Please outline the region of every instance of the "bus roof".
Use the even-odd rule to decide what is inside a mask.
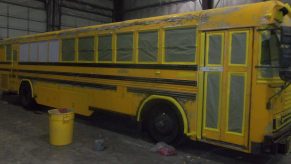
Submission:
[[[18,37],[14,38],[7,38],[0,42],[0,43],[7,42],[11,42],[16,41],[36,38],[40,37],[59,36],[73,36],[79,33],[85,33],[97,31],[110,31],[123,30],[129,29],[134,27],[138,29],[139,26],[147,26],[151,27],[155,26],[164,27],[177,27],[183,25],[194,25],[200,30],[214,30],[234,28],[253,27],[257,27],[275,23],[278,16],[279,10],[285,7],[290,9],[289,5],[284,5],[281,1],[275,0],[271,0],[271,1],[256,3],[234,6],[212,9],[208,10],[196,11],[179,14],[175,14],[163,16],[153,17],[141,19],[137,19],[114,23],[103,24],[63,30],[43,33]]]

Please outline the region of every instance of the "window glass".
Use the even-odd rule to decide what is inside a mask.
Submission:
[[[39,54],[38,61],[41,62],[47,62],[48,60],[48,42],[46,41],[41,41],[43,42],[38,42]]]
[[[133,59],[133,34],[131,33],[128,33],[124,34],[118,34],[117,37],[117,61],[132,61]]]
[[[78,43],[79,45],[79,50],[78,48],[79,53],[78,56],[79,54],[78,60],[81,61],[94,61],[94,37],[86,37],[84,38],[80,38]]]
[[[110,35],[106,36],[99,36],[98,39],[98,61],[112,61],[112,36]]]
[[[229,114],[228,121],[228,131],[240,133],[242,133],[243,125],[244,107],[245,87],[245,81],[244,76],[236,75],[231,75],[230,82],[230,88],[229,105],[228,116]]]
[[[75,39],[63,39],[62,42],[62,61],[75,61]]]
[[[17,50],[13,50],[13,61],[18,61],[18,51]]]
[[[29,43],[24,44],[20,45],[20,59],[19,57],[20,62],[28,62],[29,60]]]
[[[193,62],[195,61],[196,43],[196,29],[194,28],[188,28],[186,29],[176,29],[166,30],[165,35],[165,61],[168,62]]]
[[[218,65],[221,64],[222,50],[223,46],[222,48],[222,35],[218,34],[214,35],[210,35],[209,37],[208,58],[208,64],[214,64]]]
[[[267,68],[261,68],[261,75],[262,77],[271,78],[275,76],[278,76],[278,71],[280,71],[276,68],[272,68],[270,67],[275,67],[279,65],[279,58],[280,46],[280,42],[278,36],[274,33],[271,34],[270,31],[265,31],[267,32],[262,32],[261,39],[262,40],[261,45],[261,57],[260,64],[264,66],[268,66],[271,68],[265,67]]]
[[[38,43],[31,43],[30,46],[30,62],[37,62],[38,58]]]
[[[138,50],[139,62],[157,62],[158,56],[158,32],[156,31],[154,32],[141,32],[139,33]]]
[[[58,62],[59,60],[59,53],[60,41],[58,40],[51,40],[49,44],[49,62]]]
[[[246,64],[247,45],[247,33],[245,32],[242,32],[238,33],[233,33],[231,37],[232,37],[231,54],[231,64]]]
[[[6,61],[11,61],[12,59],[12,49],[11,45],[6,45],[6,50],[5,48],[6,52]]]
[[[211,128],[217,129],[218,127],[218,122],[220,106],[219,100],[221,93],[220,89],[221,75],[220,73],[208,73],[207,76],[207,84],[206,111],[206,127]]]

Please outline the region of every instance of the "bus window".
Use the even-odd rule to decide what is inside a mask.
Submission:
[[[62,42],[62,61],[65,61],[70,62],[75,61],[75,39],[63,39]]]
[[[78,54],[78,60],[81,61],[88,61],[86,62],[92,61],[93,63],[94,59],[94,37],[85,37],[83,38],[79,38],[78,47],[79,47],[78,50],[79,51]]]
[[[98,61],[105,62],[112,61],[112,36],[110,35],[106,35],[108,36],[99,36],[98,39]]]
[[[246,63],[247,45],[247,32],[233,32],[235,33],[231,33],[231,64],[240,64],[245,65]]]
[[[59,60],[59,53],[60,41],[58,40],[51,40],[49,43],[49,62],[58,62]]]
[[[12,59],[12,49],[11,45],[6,45],[5,52],[6,50],[6,61],[11,61]]]
[[[25,43],[27,44],[21,44],[20,47],[20,52],[19,61],[22,62],[28,62],[29,60],[29,43]]]
[[[38,43],[31,43],[30,46],[30,62],[37,62],[38,58]]]
[[[208,63],[206,64],[215,65],[221,65],[222,63],[222,56],[223,42],[223,35],[221,34],[213,34],[209,35],[209,47],[210,47],[208,51],[209,55],[208,59]]]
[[[168,62],[195,62],[196,42],[196,29],[194,28],[187,28],[183,29],[172,29],[166,30],[165,35],[165,61]]]
[[[48,42],[46,41],[41,41],[43,42],[38,42],[39,55],[38,60],[40,62],[47,62],[48,60]]]
[[[138,56],[139,62],[157,62],[158,58],[158,32],[156,31],[153,31],[149,32],[141,32],[139,33],[138,50]]]
[[[266,32],[262,32],[261,37],[261,57],[260,64],[264,66],[266,66],[275,67],[279,65],[279,61],[278,57],[279,57],[280,46],[280,42],[278,37],[276,33],[272,33],[272,34],[268,31],[264,31]],[[274,68],[264,68],[262,69],[261,70],[261,76],[267,78],[271,78],[275,76],[278,76],[278,69]]]
[[[133,59],[133,33],[125,33],[121,34],[118,34],[117,37],[117,61],[126,62],[132,61]]]

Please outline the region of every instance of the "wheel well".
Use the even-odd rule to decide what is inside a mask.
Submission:
[[[20,85],[18,93],[20,94],[21,92],[22,87],[29,87],[31,90],[32,97],[34,95],[33,92],[32,84],[31,81],[27,80],[22,80]]]
[[[165,106],[169,108],[169,109],[174,111],[176,114],[179,120],[181,128],[185,130],[184,131],[185,135],[188,131],[188,126],[187,121],[188,123],[186,116],[185,118],[185,113],[182,113],[181,110],[181,105],[179,110],[179,108],[177,105],[170,101],[166,99],[160,98],[156,98],[158,99],[153,99],[148,101],[142,105],[141,109],[139,110],[138,117],[138,121],[140,121],[143,129],[144,127],[145,129],[144,125],[146,118],[150,116],[148,115],[155,109],[152,109],[156,106]]]

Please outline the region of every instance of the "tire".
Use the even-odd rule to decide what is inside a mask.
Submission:
[[[21,105],[25,108],[28,109],[33,109],[36,105],[36,103],[32,95],[31,87],[30,84],[26,83],[22,83],[24,84],[21,84],[20,90],[19,92]]]
[[[176,111],[167,105],[161,105],[151,109],[147,117],[146,118],[146,127],[149,134],[156,142],[165,142],[169,144],[178,145],[179,145],[184,137],[183,130],[183,124]]]

